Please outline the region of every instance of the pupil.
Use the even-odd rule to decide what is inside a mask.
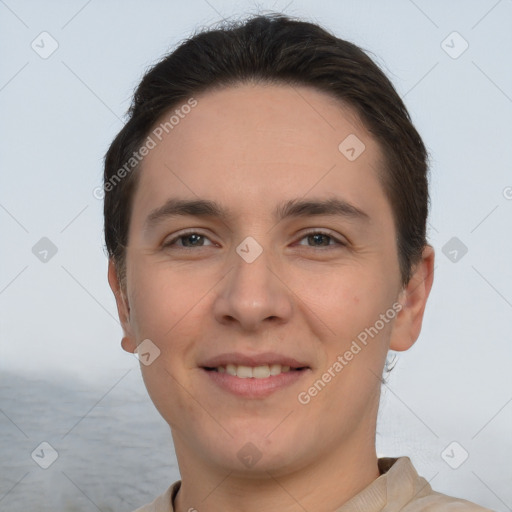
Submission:
[[[200,240],[201,236],[202,235],[192,234],[188,236],[187,239],[188,242],[191,242],[191,245],[199,245],[194,243],[197,242]]]
[[[313,235],[309,235],[310,241],[315,241],[312,243],[319,242],[327,242],[327,243],[314,244],[317,245],[328,245],[328,240],[328,236],[323,234],[317,234]]]

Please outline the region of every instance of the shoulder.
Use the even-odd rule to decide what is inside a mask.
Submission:
[[[174,512],[173,503],[174,498],[178,491],[182,481],[177,481],[168,488],[162,495],[158,496],[155,500],[150,503],[137,509],[133,512]]]
[[[422,477],[418,475],[411,461],[408,457],[401,457],[397,459],[385,459],[389,468],[387,472],[388,476],[388,495],[395,496],[397,504],[400,502],[402,512],[436,512],[440,511],[455,512],[494,512],[491,510],[466,500],[443,494],[432,489],[429,483]]]
[[[481,506],[463,499],[453,497],[439,493],[435,491],[431,491],[426,495],[413,500],[402,509],[402,512],[436,512],[440,511],[453,512],[493,512],[492,510]]]

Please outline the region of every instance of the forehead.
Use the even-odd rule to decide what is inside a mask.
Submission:
[[[195,97],[196,104],[191,108],[176,106],[157,123],[150,135],[155,141],[156,145],[143,160],[136,198],[134,215],[166,201],[170,195],[191,198],[211,198],[245,214],[257,206],[270,207],[286,198],[303,197],[310,193],[316,196],[339,192],[347,201],[367,206],[367,210],[376,210],[380,207],[386,208],[384,194],[377,174],[382,165],[382,155],[378,145],[354,111],[328,94],[309,87],[284,85],[244,84],[204,93]]]
[[[243,161],[249,155],[252,160],[264,161],[268,158],[275,160],[276,152],[300,163],[302,156],[319,156],[319,150],[338,156],[340,137],[356,133],[371,145],[375,145],[364,125],[353,109],[330,95],[311,87],[269,84],[240,84],[235,86],[209,91],[195,98],[197,105],[174,126],[164,138],[172,133],[174,141],[169,140],[170,144],[180,145],[185,151],[193,141],[194,148],[215,153],[216,157],[221,157],[226,153]],[[169,115],[164,115],[161,121],[165,122]]]

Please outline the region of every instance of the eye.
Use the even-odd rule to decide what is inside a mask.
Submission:
[[[206,236],[202,234],[195,231],[190,231],[186,232],[183,232],[167,241],[161,246],[167,248],[173,247],[182,248],[186,248],[203,247],[209,245],[214,245]],[[205,241],[211,242],[209,244],[205,244]],[[178,243],[175,242],[182,242]]]
[[[171,238],[162,245],[163,248],[183,248],[188,249],[198,247],[212,246],[216,245],[204,235],[196,231],[190,230],[191,231],[184,232]],[[314,230],[303,235],[298,245],[306,245],[310,247],[318,248],[325,247],[346,246],[346,244],[329,232],[318,230]],[[306,243],[300,243],[306,239]]]
[[[339,239],[333,236],[332,233],[323,231],[316,230],[305,234],[300,240],[307,240],[308,246],[313,247],[332,247],[337,245],[340,246],[345,246],[346,244]],[[307,245],[300,242],[299,245]]]

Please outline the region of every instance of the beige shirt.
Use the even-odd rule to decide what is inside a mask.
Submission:
[[[381,475],[368,486],[334,512],[433,512],[437,511],[450,512],[493,512],[490,510],[462,499],[455,498],[433,491],[430,485],[424,478],[419,476],[408,457],[382,458],[378,459],[379,468]],[[174,512],[173,503],[181,482],[177,481],[166,492],[150,504],[136,510],[135,512]]]

